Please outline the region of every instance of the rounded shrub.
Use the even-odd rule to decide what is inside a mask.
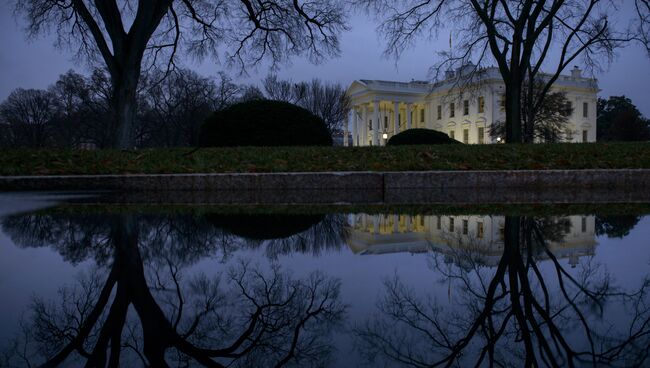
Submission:
[[[460,142],[453,139],[444,133],[439,131],[428,129],[417,128],[415,129],[409,129],[391,137],[388,141],[386,145],[422,145],[445,144],[460,144]]]
[[[208,214],[206,217],[207,221],[216,227],[236,236],[252,240],[259,240],[280,239],[289,237],[306,231],[324,219],[324,215],[293,215],[273,214],[247,215],[249,214],[233,215]]]
[[[205,147],[252,146],[331,146],[333,142],[330,134],[323,120],[305,109],[287,102],[267,100],[253,100],[236,104],[222,110],[213,113],[202,125],[199,145]]]

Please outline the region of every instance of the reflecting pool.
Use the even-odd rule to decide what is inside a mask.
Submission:
[[[650,221],[648,205],[564,205],[456,206],[447,205],[389,206],[168,206],[115,204],[64,200],[42,196],[0,194],[0,202],[0,366],[175,366],[244,367],[299,366],[313,367],[544,366],[648,366],[650,341]]]

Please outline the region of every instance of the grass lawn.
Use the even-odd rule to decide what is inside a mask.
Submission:
[[[650,143],[589,143],[582,144],[496,145],[451,145],[383,147],[254,147],[199,149],[185,148],[126,151],[107,150],[91,151],[51,150],[0,150],[0,176],[21,175],[123,174],[156,173],[215,173],[238,172],[367,171],[461,170],[584,169],[650,168]]]

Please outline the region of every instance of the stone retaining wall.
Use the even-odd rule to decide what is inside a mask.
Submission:
[[[53,176],[28,176],[0,177],[0,190],[7,191],[44,190],[69,190],[76,191],[99,190],[139,191],[167,191],[294,190],[324,189],[331,190],[371,190],[430,189],[443,190],[459,188],[480,188],[489,190],[557,188],[571,189],[588,188],[604,189],[631,188],[636,189],[650,187],[650,169],[625,169],[623,170],[551,170],[537,171],[529,170],[507,171],[438,171],[416,172],[337,172],[303,173],[181,174],[144,175]]]

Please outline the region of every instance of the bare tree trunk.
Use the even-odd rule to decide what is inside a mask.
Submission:
[[[522,119],[521,112],[521,100],[522,86],[521,79],[513,77],[512,82],[506,85],[506,104],[505,108],[506,112],[506,143],[522,143],[522,131],[521,123]]]
[[[134,139],[134,132],[135,120],[137,112],[137,92],[138,76],[133,73],[129,73],[121,78],[113,78],[113,107],[115,116],[114,127],[115,127],[112,147],[120,149],[128,149],[133,148],[135,144]]]

